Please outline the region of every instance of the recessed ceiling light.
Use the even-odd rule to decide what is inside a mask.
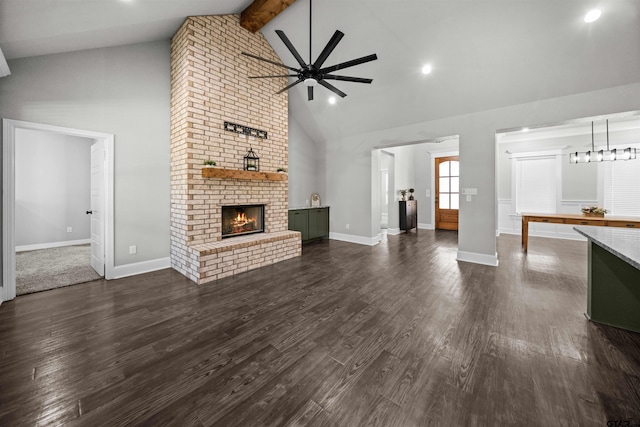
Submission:
[[[530,130],[528,129],[530,128],[526,127],[522,129],[522,132],[527,132]]]
[[[585,15],[584,20],[586,23],[590,23],[596,21],[601,15],[601,11],[598,9],[595,9],[591,10]]]
[[[429,64],[425,64],[422,68],[421,70],[422,74],[427,75],[431,73],[432,71],[432,66]]]
[[[329,103],[332,104],[332,105],[336,103],[336,98],[334,97],[330,97],[328,100]]]

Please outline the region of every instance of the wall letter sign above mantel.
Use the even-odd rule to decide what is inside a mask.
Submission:
[[[224,121],[224,129],[227,131],[233,132],[262,139],[267,139],[268,135],[267,131],[257,129],[246,126]]]

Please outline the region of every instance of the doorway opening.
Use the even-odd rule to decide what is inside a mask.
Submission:
[[[389,200],[389,169],[382,169],[380,172],[380,191],[380,229],[388,229]]]
[[[435,215],[436,188],[435,183],[434,162],[435,158],[458,155],[459,135],[393,144],[384,147],[374,148],[372,152],[372,179],[371,198],[372,214],[371,218],[372,234],[379,242],[386,235],[395,235],[400,234],[400,201],[404,198],[414,199],[417,206],[417,228],[434,230],[436,228]]]
[[[640,163],[640,159],[615,161],[593,161],[585,163],[570,163],[572,153],[613,149],[623,150],[629,146],[640,150],[640,111],[629,111],[579,118],[560,122],[496,130],[496,235],[507,234],[522,236],[522,213],[582,215],[582,209],[595,206],[607,209],[609,216],[635,217],[640,215],[640,183],[637,173]],[[576,232],[571,224],[557,223],[530,223],[528,229],[528,236],[573,240],[587,240]]]
[[[3,119],[3,260],[2,268],[3,282],[0,295],[4,301],[13,299],[16,295],[16,216],[17,203],[16,198],[16,144],[22,132],[41,132],[56,138],[83,138],[86,144],[90,146],[91,153],[90,172],[90,204],[80,214],[91,216],[89,238],[76,242],[90,245],[91,265],[98,275],[109,279],[113,277],[113,201],[114,135],[88,131],[14,120]],[[40,179],[43,184],[51,172],[52,171],[33,169],[34,178],[31,184],[35,189]],[[21,242],[22,249],[35,249],[37,245],[24,244],[28,239]],[[68,225],[66,232],[73,233],[73,227]],[[47,212],[48,217],[54,216],[52,212]],[[21,210],[20,222],[25,212]]]

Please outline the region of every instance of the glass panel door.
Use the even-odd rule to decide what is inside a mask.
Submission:
[[[459,209],[459,161],[452,160],[440,163],[439,168],[439,190],[438,197],[440,209]]]
[[[458,156],[449,156],[451,157],[435,158],[436,184],[435,215],[437,229],[458,230],[459,191],[460,193],[459,160]]]

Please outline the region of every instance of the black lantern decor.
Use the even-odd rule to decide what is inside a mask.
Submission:
[[[250,146],[250,148],[248,152],[247,153],[244,157],[244,170],[249,171],[259,171],[259,158]]]

